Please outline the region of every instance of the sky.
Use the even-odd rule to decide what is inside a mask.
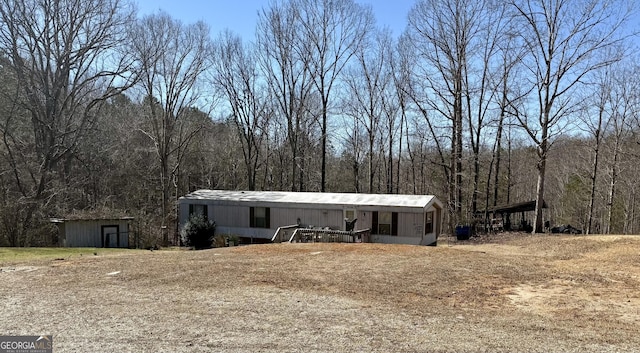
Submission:
[[[202,20],[210,26],[212,38],[216,36],[224,29],[228,29],[240,35],[246,40],[253,40],[259,10],[269,6],[270,0],[137,0],[139,16],[151,14],[161,10],[187,24]],[[392,30],[394,36],[398,36],[405,28],[407,15],[416,0],[356,0],[356,2],[371,5],[380,28],[386,26]]]

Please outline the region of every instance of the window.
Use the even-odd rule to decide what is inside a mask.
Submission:
[[[373,212],[372,229],[374,234],[385,235],[394,235],[394,236],[398,234],[398,212]]]
[[[205,221],[209,220],[208,219],[208,206],[205,204],[190,204],[189,207],[189,218],[193,217],[194,216],[202,216]]]
[[[263,207],[250,207],[250,228],[270,228],[270,209]]]
[[[433,233],[434,230],[433,223],[434,212],[432,210],[431,212],[427,212],[425,218],[425,234],[428,234]]]
[[[348,209],[344,211],[345,220],[350,221],[354,220],[356,217],[356,210],[354,209]]]
[[[387,235],[391,235],[392,217],[392,213],[390,212],[379,212],[378,217],[378,234]]]

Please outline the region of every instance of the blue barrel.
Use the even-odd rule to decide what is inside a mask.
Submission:
[[[471,227],[467,225],[457,225],[455,229],[455,233],[458,240],[467,240],[470,238],[471,234]]]

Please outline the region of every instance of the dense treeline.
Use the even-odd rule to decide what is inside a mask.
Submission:
[[[370,7],[350,0],[279,0],[258,12],[256,38],[242,38],[228,31],[212,35],[205,23],[185,24],[162,12],[143,17],[137,16],[134,4],[121,0],[0,0],[0,245],[25,246],[55,243],[55,234],[48,222],[50,217],[77,214],[133,216],[144,246],[175,239],[175,199],[197,188],[386,193],[435,194],[446,202],[448,226],[470,223],[475,212],[500,204],[544,199],[550,208],[532,218],[534,231],[541,231],[544,219],[554,224],[571,224],[590,233],[635,233],[640,229],[636,180],[640,155],[638,81],[634,45],[637,24],[629,22],[636,10],[632,1],[515,0],[505,2],[461,0],[418,0],[408,15],[406,30],[398,36],[377,25]]]

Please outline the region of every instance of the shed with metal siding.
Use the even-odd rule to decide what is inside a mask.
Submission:
[[[294,225],[345,230],[345,220],[349,214],[357,219],[354,230],[372,229],[371,240],[375,242],[389,243],[418,244],[427,245],[435,242],[441,229],[442,211],[443,205],[434,195],[416,195],[300,192],[199,190],[179,198],[179,227],[183,227],[195,209],[203,213],[206,218],[217,223],[217,233],[255,238],[271,239],[278,228]],[[258,208],[268,209],[268,227],[256,227],[252,225],[252,209]],[[380,215],[387,220],[384,228],[379,227],[381,221],[376,218]],[[384,229],[386,234],[377,229]]]
[[[119,218],[57,218],[51,219],[51,222],[57,225],[58,229],[59,245],[65,247],[104,247],[125,248],[129,247],[129,236],[131,228],[132,217],[123,217]]]

